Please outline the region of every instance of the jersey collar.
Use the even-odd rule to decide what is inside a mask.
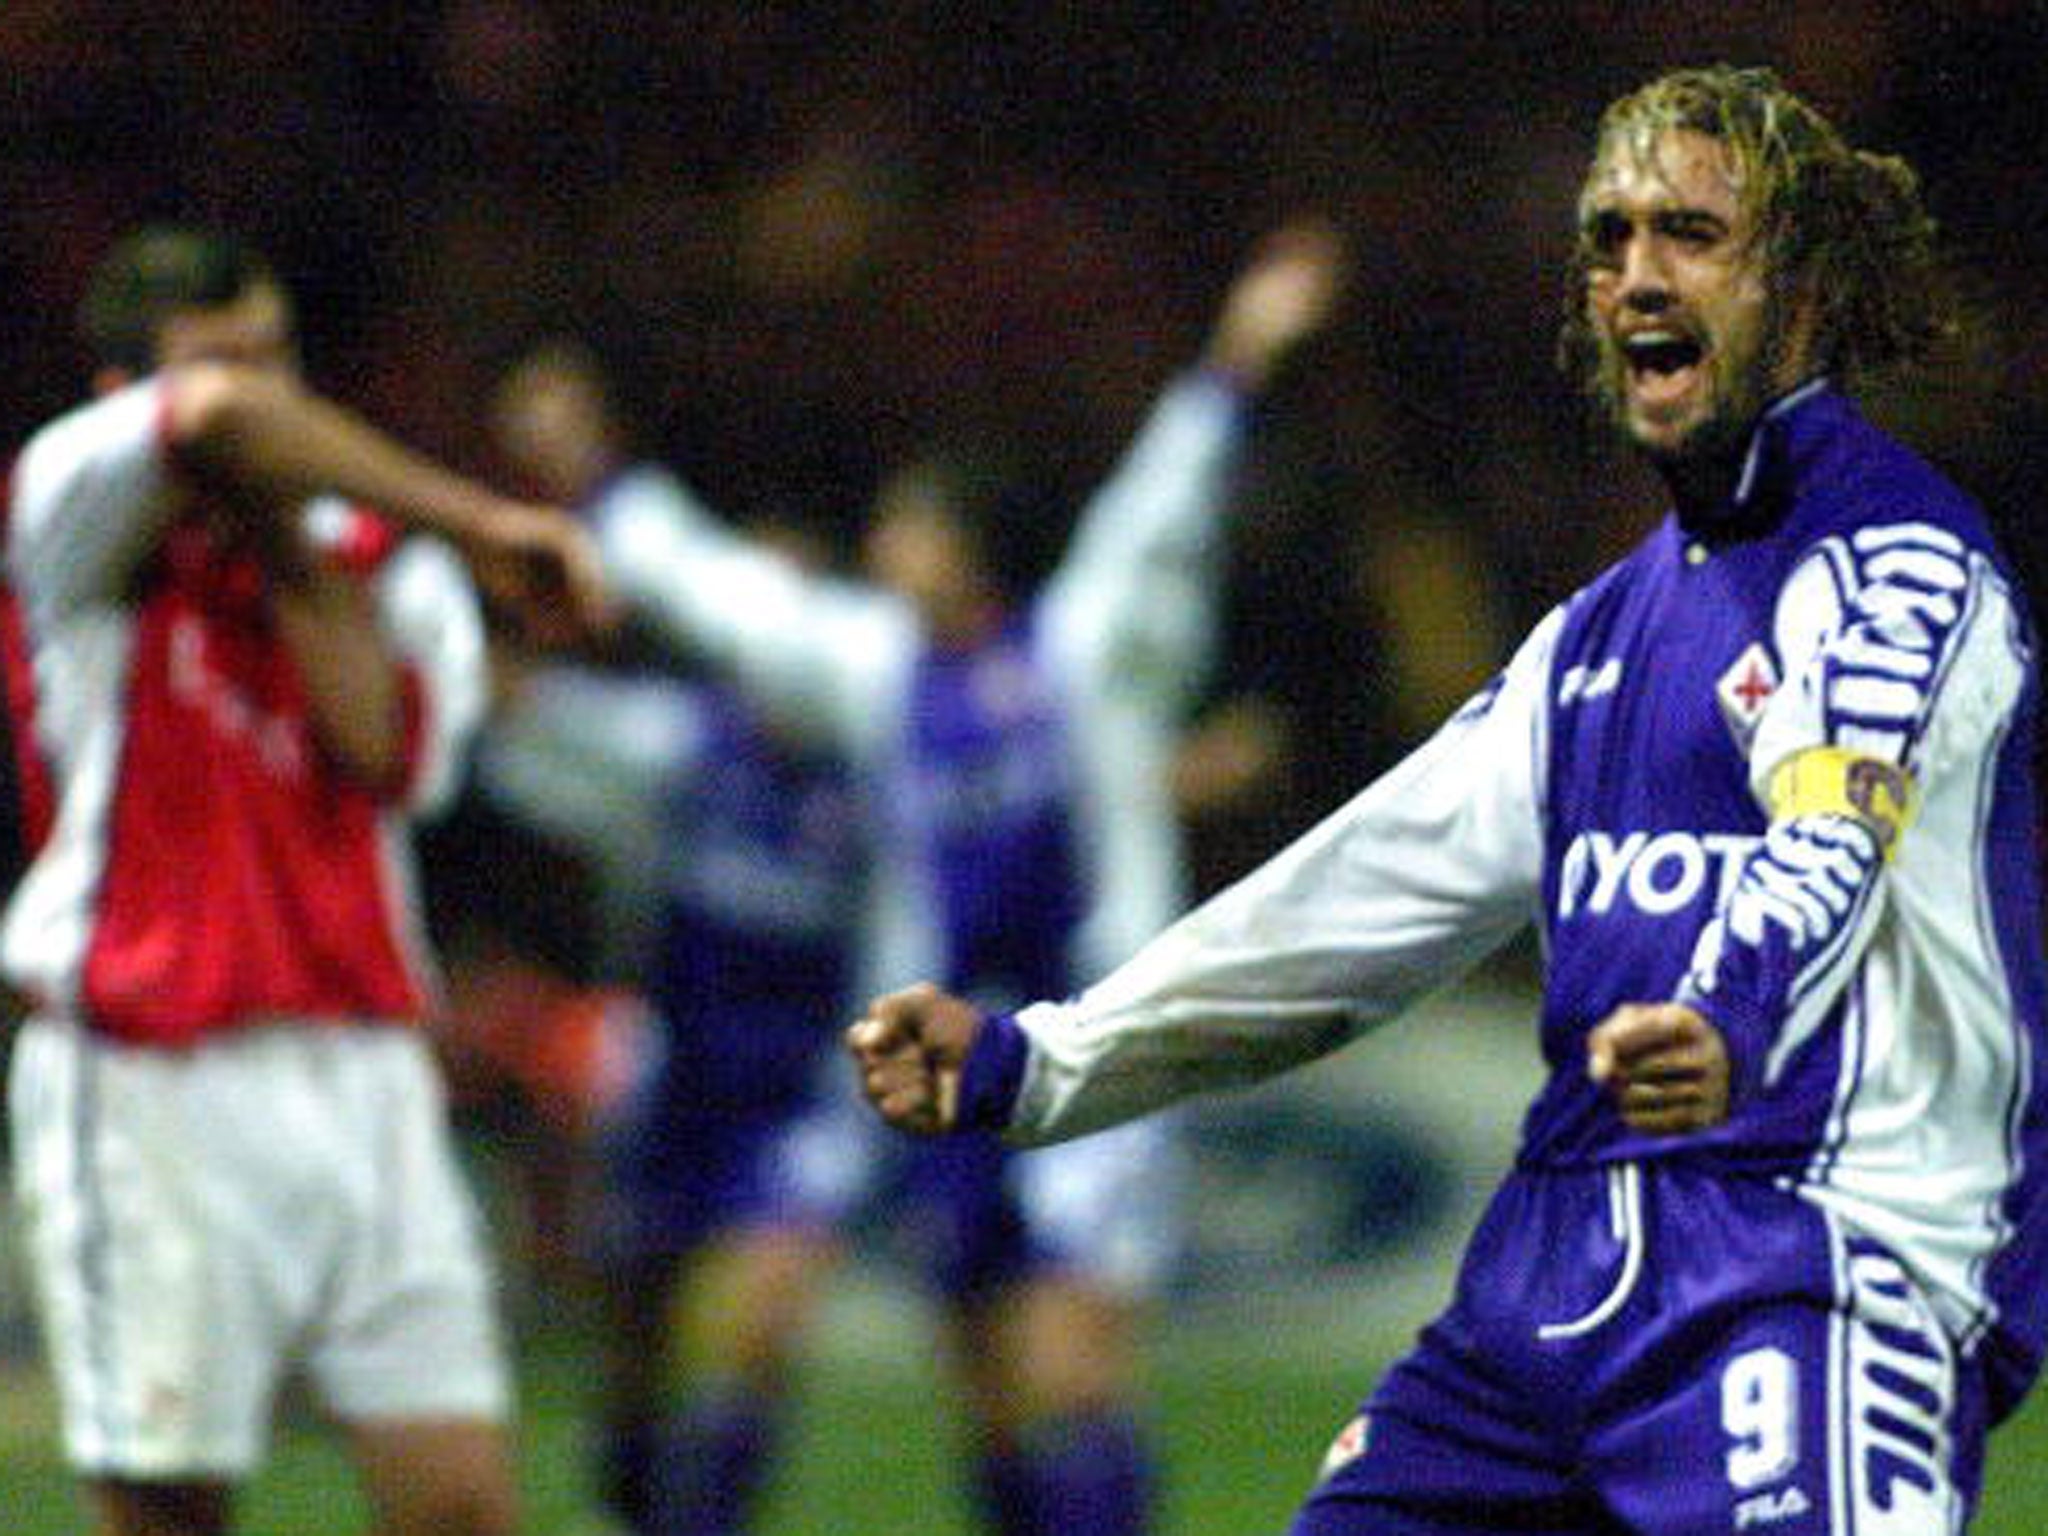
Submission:
[[[1712,516],[1680,514],[1679,520],[1688,535],[1714,546],[1752,538],[1777,524],[1789,501],[1799,466],[1807,459],[1806,447],[1826,431],[1825,425],[1846,402],[1826,376],[1815,376],[1771,403],[1761,414],[1745,450],[1733,492],[1724,506]]]

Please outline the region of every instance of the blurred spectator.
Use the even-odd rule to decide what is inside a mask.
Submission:
[[[2044,235],[2031,127],[2048,95],[2048,13],[1987,0],[1929,8],[1888,0],[1762,12],[1642,13],[1591,1],[1504,14],[1470,3],[1416,10],[1367,0],[1239,15],[1111,0],[1081,16],[901,0],[882,5],[460,0],[424,8],[383,0],[322,12],[217,0],[167,11],[124,0],[25,0],[0,15],[0,55],[12,87],[0,118],[0,274],[23,300],[0,318],[14,388],[0,410],[10,437],[64,401],[78,361],[60,327],[88,254],[138,211],[208,216],[252,230],[324,314],[307,339],[314,367],[399,430],[460,461],[475,452],[466,408],[509,341],[565,302],[645,337],[650,382],[679,380],[654,422],[666,442],[758,439],[718,463],[714,494],[742,512],[770,498],[778,440],[817,416],[783,404],[831,405],[833,437],[892,456],[913,423],[965,412],[1055,419],[1078,486],[1098,472],[1143,398],[1143,360],[1187,328],[1214,260],[1279,207],[1319,200],[1339,209],[1368,252],[1361,311],[1382,354],[1399,358],[1410,460],[1444,462],[1443,488],[1472,507],[1479,544],[1504,566],[1517,623],[1612,552],[1626,532],[1537,549],[1514,535],[1593,479],[1555,450],[1555,392],[1526,371],[1537,349],[1493,343],[1549,330],[1556,297],[1528,277],[1554,268],[1572,176],[1568,128],[1620,81],[1675,55],[1793,63],[1798,84],[1871,143],[1892,143],[1926,167],[1958,245],[1982,270],[1987,329],[2023,331]],[[1508,211],[1476,236],[1448,237],[1452,201]],[[1327,433],[1344,431],[1354,403],[1340,386],[1315,395]],[[2041,371],[2002,380],[2022,416],[2041,410]],[[1971,428],[1965,457],[1999,471],[1992,434]],[[860,450],[814,442],[817,456],[844,461]]]

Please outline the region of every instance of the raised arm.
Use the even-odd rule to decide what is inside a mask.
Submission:
[[[816,574],[725,525],[670,475],[642,467],[613,480],[591,509],[609,577],[626,604],[678,650],[714,667],[791,729],[826,747],[858,757],[867,757],[892,740],[920,633],[909,606],[876,588]]]
[[[1282,226],[1261,243],[1227,295],[1204,352],[1203,365],[1226,374],[1250,390],[1263,389],[1299,344],[1325,326],[1336,304],[1345,275],[1346,259],[1343,241],[1333,228],[1316,220]]]
[[[1154,676],[1176,697],[1193,695],[1214,641],[1223,514],[1243,432],[1243,409],[1301,343],[1328,323],[1345,276],[1343,243],[1327,225],[1304,223],[1285,227],[1263,240],[1230,288],[1197,367],[1171,386],[1115,470],[1084,508],[1068,551],[1041,599],[1056,642],[1077,658],[1124,674]]]
[[[8,558],[30,604],[45,622],[75,613],[84,605],[124,600],[136,571],[172,525],[197,503],[234,523],[287,564],[305,503],[323,493],[372,507],[404,526],[444,535],[470,559],[480,579],[544,633],[603,623],[608,612],[593,546],[561,510],[511,500],[407,448],[345,409],[273,370],[202,361],[172,368],[74,411],[31,439],[17,466]]]

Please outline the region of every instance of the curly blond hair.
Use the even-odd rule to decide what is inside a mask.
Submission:
[[[1781,308],[1795,295],[1815,299],[1812,358],[1816,369],[1848,382],[1871,373],[1920,362],[1957,327],[1953,288],[1937,250],[1937,226],[1922,204],[1917,174],[1901,159],[1853,149],[1825,117],[1786,88],[1771,69],[1720,66],[1672,71],[1612,103],[1601,117],[1589,179],[1617,155],[1648,156],[1662,134],[1680,129],[1701,132],[1722,143],[1764,257],[1771,289]],[[1568,274],[1560,360],[1573,377],[1591,383],[1595,352],[1586,309],[1587,277],[1592,256],[1582,216],[1580,237]]]

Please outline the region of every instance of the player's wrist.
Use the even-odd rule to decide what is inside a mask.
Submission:
[[[1029,1052],[1029,1037],[1010,1014],[992,1014],[983,1019],[962,1066],[957,1117],[954,1129],[1001,1130],[1008,1124],[1021,1091]]]
[[[1212,349],[1201,361],[1194,373],[1197,380],[1223,394],[1235,402],[1248,402],[1259,393],[1263,385],[1265,370],[1239,357],[1232,356],[1220,349]]]

